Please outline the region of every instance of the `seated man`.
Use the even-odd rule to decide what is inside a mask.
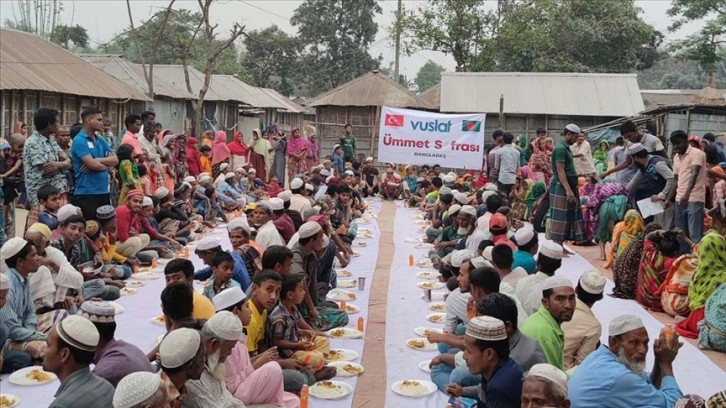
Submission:
[[[119,408],[156,407],[163,407],[168,406],[166,386],[159,375],[155,373],[141,371],[132,373],[124,377],[118,384],[115,391],[113,399],[113,408]]]
[[[180,328],[172,331],[164,337],[158,348],[159,359],[162,372],[162,380],[167,384],[168,402],[175,407],[180,407],[188,395],[186,384],[191,380],[199,380],[205,368],[205,348],[198,330],[187,328]]]
[[[381,193],[384,199],[389,200],[393,200],[399,198],[403,191],[403,184],[400,175],[394,172],[393,164],[387,163],[385,167],[385,174],[382,181],[381,186]]]
[[[116,329],[115,314],[115,308],[107,302],[87,301],[81,305],[79,315],[90,320],[96,328],[100,336],[93,361],[94,365],[93,373],[109,382],[112,386],[116,387],[120,380],[129,374],[141,371],[152,371],[151,365],[145,354],[138,347],[119,339],[114,338]]]
[[[673,364],[679,349],[679,336],[675,333],[668,337],[662,332],[654,344],[655,363],[650,376],[645,370],[646,356],[648,349],[649,337],[642,321],[638,316],[628,314],[615,317],[610,323],[608,345],[603,345],[586,357],[569,380],[568,392],[572,407],[583,408],[603,407],[603,401],[607,401],[607,406],[613,408],[621,408],[641,406],[647,401],[649,407],[672,408],[676,401],[683,395],[674,377]]]
[[[179,258],[171,260],[165,267],[164,272],[167,287],[176,282],[182,282],[192,289],[193,301],[193,310],[191,314],[193,319],[209,319],[214,313],[214,308],[210,300],[197,291],[193,290],[194,272],[194,266],[190,260]],[[167,325],[168,331],[171,325]]]
[[[213,273],[212,263],[215,255],[220,252],[227,252],[232,256],[234,263],[233,273],[232,277],[241,287],[245,291],[250,287],[252,283],[243,258],[237,252],[231,251],[222,251],[221,243],[218,238],[212,236],[208,236],[198,243],[195,253],[204,263],[206,267],[194,273],[194,279],[205,281],[211,277]]]
[[[284,246],[286,244],[273,222],[272,215],[273,210],[268,202],[259,202],[256,206],[252,213],[251,221],[253,225],[257,227],[257,234],[255,240],[264,251],[269,247],[273,245],[280,245]]]
[[[142,229],[140,213],[144,197],[142,191],[138,190],[131,190],[126,194],[127,201],[116,208],[117,226],[117,237],[116,248],[119,253],[126,257],[134,257],[146,247],[148,246],[150,239],[149,234],[142,234],[141,227]]]
[[[568,389],[567,377],[565,373],[553,366],[548,364],[536,364],[525,374],[522,391],[521,407],[537,407],[570,408],[570,401],[567,399]]]
[[[89,366],[93,360],[95,350],[99,341],[98,331],[90,321],[80,316],[73,315],[68,317],[57,324],[51,331],[48,337],[48,346],[43,363],[43,369],[57,375],[61,383],[49,408],[63,408],[70,407],[84,408],[107,407],[112,405],[114,390],[113,386],[107,381],[91,373]]]
[[[141,232],[150,236],[150,241],[144,251],[156,251],[161,258],[170,259],[174,257],[174,251],[178,251],[182,249],[180,243],[170,236],[160,233],[159,229],[152,224],[151,220],[158,225],[156,221],[153,217],[156,206],[153,199],[149,197],[143,197],[142,206],[139,214],[140,216]],[[139,259],[144,262],[150,262],[153,257],[153,253],[151,258],[141,255]]]
[[[7,350],[3,347],[0,351],[0,373],[11,373],[15,371],[32,365],[32,357],[27,352],[21,351]],[[0,311],[5,306],[10,288],[10,282],[6,274],[0,272]],[[7,334],[5,328],[0,324],[0,344],[4,345],[7,339]]]

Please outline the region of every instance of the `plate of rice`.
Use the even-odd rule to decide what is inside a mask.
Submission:
[[[351,361],[356,359],[360,356],[356,351],[348,349],[331,349],[328,353],[323,353],[325,358],[328,363],[338,361]]]
[[[354,288],[358,286],[358,281],[355,279],[338,279],[337,282],[337,287],[342,288]]]
[[[9,377],[9,382],[16,385],[27,386],[44,384],[53,381],[57,379],[56,375],[50,372],[45,371],[39,366],[31,366],[14,372]]]
[[[345,290],[336,288],[329,291],[326,297],[328,300],[335,301],[349,301],[357,299],[355,293]]]
[[[309,394],[315,398],[332,400],[342,398],[352,393],[353,387],[346,383],[338,381],[320,381],[309,387]]]
[[[335,367],[337,371],[336,376],[341,377],[351,377],[356,376],[362,374],[364,370],[363,366],[357,363],[344,361],[338,361],[327,364],[328,366]]]
[[[341,328],[335,328],[328,331],[326,333],[329,337],[339,339],[357,339],[363,337],[363,332],[350,328],[345,327]]]
[[[392,391],[400,395],[408,397],[424,397],[436,392],[437,386],[432,382],[425,380],[401,380],[392,384]]]
[[[432,313],[426,316],[426,317],[430,322],[443,324],[445,319],[446,315],[445,313]]]
[[[406,341],[406,345],[416,350],[425,351],[432,351],[437,350],[437,345],[434,343],[430,343],[426,338],[422,337],[420,338],[416,338],[410,339]]]

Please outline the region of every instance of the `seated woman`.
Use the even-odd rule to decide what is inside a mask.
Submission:
[[[709,349],[721,352],[726,352],[726,284],[722,284],[711,296],[706,303],[705,308],[705,318],[698,324],[699,330],[699,334],[698,338],[699,344],[702,348]]]
[[[602,266],[608,269],[612,267],[615,261],[625,250],[628,245],[635,237],[639,233],[646,227],[643,219],[637,210],[628,210],[625,214],[624,219],[620,222],[616,224],[612,234],[612,239],[607,256],[607,262]]]
[[[525,179],[521,176],[517,176],[517,183],[511,196],[511,206],[512,210],[511,217],[517,220],[524,220],[527,212],[527,194],[530,193],[534,184],[534,181],[530,179]]]
[[[658,311],[663,311],[661,303],[661,287],[672,265],[679,253],[680,245],[678,238],[678,231],[672,231],[658,230],[648,234],[645,238],[639,270],[637,278],[636,295],[636,300],[649,310]]]
[[[656,223],[651,223],[632,240],[620,256],[615,261],[613,268],[613,280],[615,284],[612,296],[624,299],[635,299],[636,295],[637,277],[641,260],[645,238],[650,233],[662,229],[660,225]]]

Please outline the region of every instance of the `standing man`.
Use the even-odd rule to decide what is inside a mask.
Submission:
[[[130,144],[133,148],[133,157],[139,156],[143,154],[140,143],[136,135],[140,132],[141,126],[141,117],[137,114],[128,114],[124,120],[124,123],[126,127],[126,131],[122,139],[121,144]]]
[[[345,132],[344,136],[340,138],[340,145],[343,150],[343,158],[345,162],[351,162],[355,159],[356,153],[356,143],[355,138],[352,133],[352,124],[345,124]]]
[[[67,194],[68,190],[67,181],[63,173],[71,169],[71,161],[58,144],[51,136],[58,133],[58,111],[48,108],[40,108],[34,115],[35,130],[26,140],[23,152],[23,162],[26,188],[28,200],[31,208],[26,219],[26,228],[37,222],[41,209],[37,194],[41,186],[50,185],[57,188],[61,195],[61,205],[67,204],[68,198]]]
[[[498,179],[498,171],[495,165],[495,156],[497,151],[501,148],[502,140],[504,133],[502,130],[498,129],[493,132],[492,137],[494,142],[494,146],[489,150],[487,157],[487,168],[489,172],[488,177],[491,182],[496,183]]]
[[[143,133],[138,139],[142,150],[146,156],[150,167],[149,172],[150,177],[157,179],[151,185],[163,186],[164,184],[162,168],[160,159],[161,155],[158,144],[156,140],[157,130],[156,131],[155,113],[151,111],[144,111],[141,115],[141,120],[143,125],[142,129]]]
[[[673,189],[674,179],[674,174],[667,159],[660,156],[650,154],[641,143],[633,143],[628,150],[629,155],[633,160],[637,171],[627,186],[628,191],[633,194],[636,202],[641,200],[647,198],[654,202],[666,200]],[[646,219],[646,224],[654,221],[669,230],[673,222],[673,211],[670,209],[662,213]]]
[[[549,188],[550,202],[550,239],[561,245],[565,241],[581,242],[586,240],[582,211],[579,197],[578,182],[578,176],[570,147],[576,140],[580,133],[580,128],[574,124],[568,124],[565,128],[561,139],[555,147],[552,153],[552,160],[553,178]]]
[[[576,143],[569,147],[575,160],[575,165],[578,175],[586,177],[596,174],[593,158],[589,141],[586,141],[586,137],[584,133],[580,133],[576,139]]]
[[[680,129],[671,134],[670,139],[675,153],[674,160],[674,174],[676,189],[671,189],[665,206],[669,207],[674,200],[676,209],[675,220],[676,227],[684,231],[691,241],[699,242],[703,235],[704,207],[706,192],[706,160],[705,153],[689,144],[687,134]]]
[[[602,329],[601,323],[595,316],[592,310],[593,305],[603,298],[604,287],[606,282],[604,277],[598,272],[594,270],[588,270],[580,277],[575,292],[577,297],[575,311],[571,320],[562,324],[562,329],[565,334],[564,359],[564,367],[568,370],[582,363],[584,359],[598,347]]]
[[[508,198],[510,193],[516,182],[516,175],[520,162],[520,153],[518,149],[513,146],[514,136],[512,133],[507,132],[502,135],[502,146],[495,153],[495,167],[498,177],[496,182],[499,190]]]
[[[118,160],[115,154],[104,138],[97,137],[96,132],[103,131],[103,119],[101,110],[93,108],[82,112],[81,116],[83,128],[73,140],[71,151],[75,178],[75,190],[71,203],[80,208],[86,220],[95,220],[97,207],[110,204],[109,177],[109,170],[118,164]]]
[[[649,153],[669,159],[662,142],[656,136],[646,133],[637,127],[634,122],[628,120],[621,125],[620,130],[621,135],[631,144],[636,143],[641,143]],[[617,180],[627,185],[634,175],[637,170],[632,167],[633,161],[628,154],[629,145],[624,146],[625,160],[614,167],[599,175],[602,180],[611,174],[623,171],[622,179],[620,173]]]

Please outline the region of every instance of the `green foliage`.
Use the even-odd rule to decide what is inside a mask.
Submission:
[[[316,95],[353,79],[379,66],[381,57],[375,59],[367,52],[379,29],[373,18],[383,10],[375,0],[307,0],[296,9],[290,22],[298,31],[299,46],[303,51],[299,67],[299,72],[303,78],[308,78],[301,85],[300,94]]]
[[[417,87],[418,92],[423,92],[427,90],[440,82],[442,73],[446,69],[442,66],[437,64],[429,59],[418,71],[414,80]]]
[[[700,89],[708,83],[709,79],[709,73],[700,68],[696,62],[687,60],[682,60],[671,56],[663,59],[655,63],[651,68],[638,72],[638,82],[641,89]],[[714,80],[714,87],[721,89],[726,89],[726,71],[719,71]],[[722,49],[722,56],[726,61],[726,49]]]
[[[680,58],[698,63],[701,68],[710,73],[714,73],[720,68],[726,71],[723,65],[724,61],[722,44],[726,44],[726,0],[674,0],[668,12],[669,16],[677,18],[668,30],[675,31],[685,24],[695,21],[707,19],[703,28],[698,32],[682,40],[674,42],[669,48]]]
[[[389,77],[390,78],[395,80],[394,69],[394,65],[392,61],[387,67],[382,67],[379,69],[381,73]],[[399,77],[397,82],[407,88],[411,88],[412,84],[404,74],[399,73]]]
[[[69,49],[71,44],[75,47],[80,48],[84,48],[88,46],[89,37],[86,29],[79,25],[72,26],[62,25],[56,25],[50,35],[50,40],[54,43],[60,45],[64,48]]]
[[[292,37],[274,25],[263,29],[250,32],[244,39],[245,54],[242,59],[242,66],[247,74],[251,84],[262,87],[275,89],[285,95],[293,95],[298,91],[293,84],[298,78],[299,51],[297,39]]]

